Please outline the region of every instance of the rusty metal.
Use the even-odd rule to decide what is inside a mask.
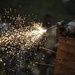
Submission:
[[[54,71],[54,75],[75,75],[75,38],[68,38],[64,37],[61,33],[60,35],[60,30],[58,25],[57,33],[58,37],[57,36],[58,40],[58,44],[56,58],[56,62]]]

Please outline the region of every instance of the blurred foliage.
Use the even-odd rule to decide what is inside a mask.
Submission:
[[[54,22],[64,19],[67,21],[69,21],[73,19],[74,17],[75,19],[74,15],[75,17],[75,8],[74,10],[75,4],[75,0],[0,0],[0,9],[3,10],[1,9],[10,7],[14,8],[18,8],[16,9],[21,8],[25,14],[32,15],[34,14],[35,15],[42,21],[44,16],[47,14],[51,14],[53,17],[53,22]],[[1,10],[0,12],[2,12]],[[32,17],[34,17],[33,15]]]

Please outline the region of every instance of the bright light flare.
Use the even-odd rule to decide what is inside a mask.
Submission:
[[[19,45],[24,47],[25,48],[27,48],[33,46],[34,43],[37,45],[42,37],[43,35],[47,30],[42,27],[42,23],[33,23],[33,25],[27,28],[28,27],[17,29],[19,30],[15,29],[11,32],[12,31],[9,31],[5,33],[4,32],[4,36],[3,34],[2,37],[0,39],[0,43],[1,45],[4,41],[5,44],[13,42],[11,43],[14,44],[19,44]],[[23,46],[23,45],[24,45],[25,46]],[[22,48],[22,49],[23,49],[24,48]]]
[[[38,33],[42,35],[43,34],[48,30],[41,28],[43,27],[39,27],[38,29]]]

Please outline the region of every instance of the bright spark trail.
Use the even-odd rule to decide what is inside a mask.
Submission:
[[[38,25],[42,23],[33,23],[33,26],[31,27],[21,28],[17,30],[18,29],[14,29],[11,33],[11,31],[7,31],[6,33],[2,34],[2,36],[0,38],[0,45],[3,43],[7,44],[8,43],[12,44],[12,43],[16,45],[17,44],[21,45],[19,46],[24,45],[25,48],[33,46],[34,43],[38,44],[36,43],[39,42],[43,35],[46,31],[46,29],[45,29],[40,25]],[[27,29],[28,29],[28,30],[27,31]]]
[[[16,72],[18,72],[21,68],[25,67],[24,64],[24,60],[30,60],[32,58],[32,56],[31,53],[32,55],[31,51],[29,52],[28,50],[33,50],[30,48],[35,48],[35,45],[36,47],[42,38],[44,33],[46,33],[46,29],[43,28],[41,24],[40,26],[41,23],[33,23],[33,26],[29,27],[31,26],[23,28],[15,29],[13,31],[9,31],[2,33],[1,37],[0,38],[0,49],[5,53],[1,56],[5,55],[4,56],[2,59],[6,59],[2,62],[4,62],[4,66],[8,65],[6,64],[6,60],[7,61],[9,57],[11,57],[12,54],[15,59],[15,55],[17,59],[15,62],[16,64],[15,63],[16,66],[14,67],[17,67],[17,71]],[[10,59],[8,64],[11,64],[13,62],[13,58]],[[24,54],[25,56],[26,51],[28,54],[29,55],[25,57],[27,59],[24,59]],[[8,69],[11,70],[14,72],[16,71],[14,70],[16,69]],[[17,49],[16,47],[18,44],[19,48]],[[31,56],[30,58],[27,57]],[[28,61],[30,62],[32,61]]]
[[[9,19],[9,22],[11,19],[11,22],[7,24],[11,26],[10,29],[6,30],[7,31],[2,31],[0,34],[0,57],[1,55],[0,61],[3,62],[4,67],[3,68],[4,71],[7,71],[5,72],[6,74],[8,70],[9,72],[8,75],[10,75],[9,73],[12,72],[11,74],[14,75],[16,75],[15,72],[17,73],[21,70],[19,69],[26,68],[26,66],[28,66],[27,69],[29,66],[30,69],[30,66],[28,64],[28,63],[31,64],[31,57],[34,61],[35,58],[36,60],[36,57],[32,57],[33,55],[36,55],[35,49],[36,51],[35,47],[37,47],[38,43],[41,42],[42,37],[43,39],[44,32],[45,34],[47,30],[46,29],[42,27],[42,23],[38,22],[39,23],[32,22],[34,23],[30,23],[32,24],[28,26],[23,25],[25,26],[23,27],[19,27],[18,29],[14,28],[16,27],[14,26],[17,18],[15,17],[19,17],[18,16],[14,16],[14,14],[11,14],[11,17],[9,14],[12,13],[12,9],[9,9],[11,10],[5,10],[5,15],[4,17],[5,21],[7,19]],[[26,17],[24,15],[23,19],[22,16],[18,14],[19,15],[20,19],[19,22],[20,20],[24,22],[21,24],[20,22],[21,26],[23,24],[24,24],[25,20]],[[17,14],[16,12],[18,11],[15,10],[15,14]],[[5,16],[8,17],[5,19],[5,18]],[[8,13],[6,12],[8,11]],[[13,65],[14,63],[14,67]],[[10,16],[7,16],[8,15]],[[34,51],[34,54],[33,53]]]

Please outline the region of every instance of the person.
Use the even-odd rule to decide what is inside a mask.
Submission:
[[[65,37],[68,37],[75,38],[75,19],[71,21],[66,25],[65,26],[65,21],[63,21],[57,22],[57,24],[59,28],[60,34]]]
[[[69,37],[75,38],[75,19],[73,20],[67,24],[68,25],[64,28],[63,35]]]
[[[54,46],[56,42],[56,26],[52,28],[52,26],[54,26],[52,22],[53,20],[53,19],[52,15],[48,14],[46,15],[45,15],[44,19],[43,26],[47,28],[47,34],[46,41],[44,45],[44,47],[50,49],[54,49]]]
[[[53,19],[52,15],[48,14],[47,13],[44,17],[43,24],[44,27],[48,27],[47,28],[52,26],[52,19]]]
[[[5,21],[7,20],[3,20],[3,18],[0,14],[0,29],[1,33],[7,31],[9,26],[7,22]]]
[[[43,47],[49,49],[54,50],[54,49],[56,42],[56,27],[52,28],[51,27],[53,26],[52,22],[53,18],[52,15],[48,14],[46,15],[45,15],[43,23],[43,27],[47,28],[48,29],[47,34],[45,39],[46,39],[45,43],[44,43]],[[40,56],[39,64],[41,61],[41,63],[48,64],[53,64],[55,61],[55,54],[51,53],[53,52],[47,51],[40,49],[41,54],[45,55],[44,56],[44,60],[42,62],[42,56]],[[40,75],[47,75],[48,73],[52,75],[53,75],[53,72],[54,68],[45,66],[40,65],[42,66],[39,67],[40,71]],[[50,28],[52,29],[49,29]],[[43,68],[43,69],[42,70],[42,68]]]

